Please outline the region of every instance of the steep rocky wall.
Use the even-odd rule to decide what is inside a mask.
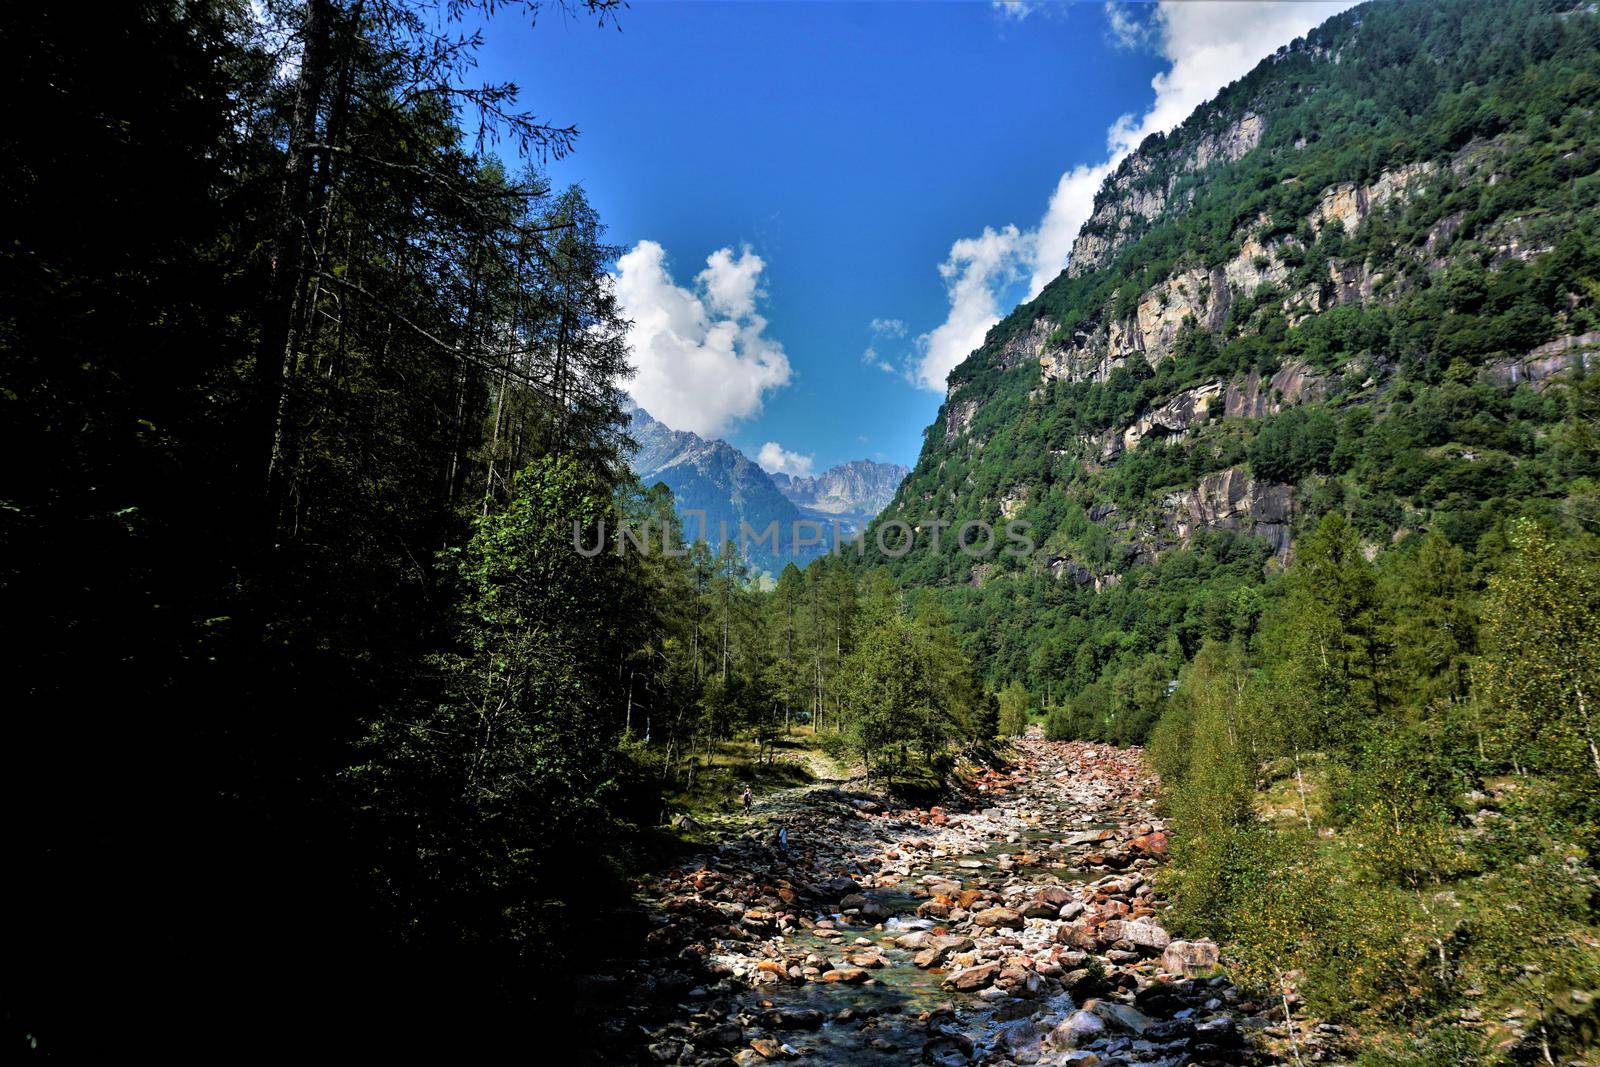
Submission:
[[[1229,530],[1248,533],[1268,541],[1276,555],[1287,559],[1291,544],[1291,526],[1295,508],[1293,488],[1289,485],[1256,479],[1242,466],[1204,476],[1194,489],[1169,495],[1164,502],[1168,527],[1177,544],[1187,545],[1200,530]]]
[[[1497,361],[1483,368],[1484,379],[1508,388],[1526,383],[1536,390],[1544,388],[1552,380],[1571,370],[1581,369],[1585,372],[1600,369],[1600,331],[1559,338],[1538,346],[1523,356]]]
[[[1126,159],[1098,193],[1093,212],[1074,242],[1068,268],[1068,276],[1079,276],[1108,265],[1117,252],[1146,225],[1176,205],[1172,203],[1174,188],[1181,177],[1218,165],[1236,161],[1259,144],[1266,129],[1266,121],[1259,115],[1247,114],[1223,130],[1202,136],[1193,147],[1184,149],[1160,148],[1153,153],[1135,152]],[[1152,185],[1151,177],[1160,170],[1171,175],[1164,184]],[[1181,198],[1185,205],[1193,194]]]
[[[1030,354],[1040,362],[1044,380],[1101,381],[1136,354],[1154,366],[1171,354],[1186,321],[1213,332],[1222,330],[1234,300],[1254,294],[1262,285],[1286,286],[1291,276],[1286,253],[1301,246],[1293,236],[1268,236],[1272,221],[1260,216],[1235,234],[1240,250],[1226,262],[1209,270],[1193,266],[1180,268],[1140,296],[1134,316],[1117,320],[1108,305],[1097,323],[1081,328],[1063,343],[1052,346],[1050,324],[1041,321],[1007,345],[1007,365],[1020,365]],[[1328,188],[1307,220],[1314,232],[1336,219],[1349,231],[1358,228],[1372,213],[1415,194],[1438,169],[1432,162],[1391,169],[1364,187],[1345,182]],[[1366,262],[1330,262],[1327,286],[1309,286],[1285,296],[1283,306],[1292,322],[1335,306],[1376,301],[1385,275]],[[1508,238],[1508,255],[1521,253],[1521,246]],[[1446,242],[1453,229],[1439,230],[1438,242]]]

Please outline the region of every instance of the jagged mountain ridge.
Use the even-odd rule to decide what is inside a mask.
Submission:
[[[1600,199],[1600,87],[1593,6],[1407,1],[1352,9],[1281,49],[1167,135],[1151,137],[1104,182],[1066,270],[1037,297],[1015,309],[949,377],[947,396],[918,461],[883,518],[1032,522],[1040,550],[1024,561],[973,561],[948,550],[883,560],[904,583],[949,589],[992,673],[1046,683],[1052,671],[1090,680],[1127,648],[1150,649],[1169,632],[1149,621],[1126,647],[1078,653],[1068,620],[1094,610],[1074,597],[1115,589],[1128,574],[1235,537],[1236,578],[1281,565],[1304,526],[1335,505],[1353,513],[1374,548],[1429,528],[1469,543],[1490,525],[1498,502],[1525,493],[1553,407],[1538,397],[1596,362],[1599,333],[1587,276]],[[1074,607],[1020,617],[1016,649],[986,635],[1020,603],[1059,602],[1065,587]],[[1521,419],[1527,428],[1496,436],[1482,427]],[[1050,668],[1052,639],[1072,667]]]
[[[816,549],[795,553],[786,532],[804,516],[780,490],[765,470],[726,441],[704,439],[691,432],[671,429],[637,406],[631,408],[629,432],[638,445],[630,458],[630,466],[645,485],[661,481],[672,490],[686,539],[703,540],[715,547],[727,539],[739,540],[742,523],[757,532],[776,521],[785,538],[775,550],[766,543],[746,543],[746,561],[759,570],[775,571],[791,560],[803,561],[816,554]]]
[[[638,406],[631,406],[629,432],[638,445],[630,458],[630,467],[645,484],[664,483],[671,489],[688,538],[720,543],[725,537],[738,541],[742,522],[758,534],[776,521],[781,537],[777,550],[752,538],[746,547],[747,562],[760,569],[774,572],[790,561],[803,563],[831,546],[835,523],[845,537],[862,528],[885,505],[908,468],[866,460],[851,461],[814,476],[797,478],[769,472],[732,445],[720,439],[707,440],[691,432],[671,429]],[[825,523],[822,547],[796,547],[793,524],[806,520]],[[812,531],[805,530],[800,536],[809,540]]]
[[[851,532],[862,529],[890,503],[898,486],[911,469],[902,465],[862,459],[836,465],[817,475],[795,476],[779,473],[771,475],[775,484],[807,517],[823,521],[843,523]]]

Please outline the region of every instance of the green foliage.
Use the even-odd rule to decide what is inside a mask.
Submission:
[[[957,646],[946,615],[933,603],[910,617],[901,612],[890,595],[870,600],[863,617],[861,634],[843,664],[841,690],[843,729],[870,772],[879,768],[905,769],[909,745],[919,748],[925,762],[933,763],[951,741],[976,734],[972,722],[988,713],[988,701]]]
[[[1541,342],[1594,329],[1593,296],[1600,291],[1600,184],[1582,179],[1599,161],[1600,32],[1591,14],[1567,4],[1432,4],[1416,0],[1337,17],[1239,81],[1172,134],[1151,140],[1117,175],[1119,197],[1147,193],[1183,207],[1085,230],[1121,243],[1098,269],[1057,279],[1000,323],[951,377],[951,402],[976,408],[960,433],[933,432],[886,520],[996,521],[999,500],[1020,500],[1042,550],[1031,559],[997,559],[981,573],[955,550],[879,559],[905,587],[939,587],[990,687],[1018,680],[1052,709],[1058,735],[1138,741],[1153,715],[1128,675],[1147,656],[1161,657],[1170,680],[1206,639],[1234,636],[1226,605],[1241,587],[1264,588],[1271,571],[1224,558],[1206,538],[1171,546],[1188,505],[1174,502],[1216,472],[1294,487],[1294,533],[1307,534],[1326,513],[1342,512],[1369,549],[1423,530],[1468,553],[1531,500],[1533,514],[1594,507],[1581,479],[1596,477],[1594,385],[1575,369],[1561,388],[1526,389],[1518,360]],[[1154,363],[1112,354],[1108,331],[1133,329],[1125,317],[1178,271],[1218,266],[1238,251],[1244,229],[1258,227],[1284,280],[1230,293],[1219,321],[1184,321],[1168,355]],[[1456,646],[1429,648],[1420,627],[1405,636],[1406,656],[1436,659],[1388,679],[1357,679],[1358,686],[1425,683],[1436,700],[1460,698],[1469,618],[1442,630]],[[1324,194],[1342,183],[1360,187],[1409,166],[1432,168],[1405,194],[1351,226],[1310,224]],[[1013,345],[1039,323],[1052,324],[1047,358],[1075,347],[1110,369],[1102,378],[1044,381]],[[1178,436],[1155,424],[1132,450],[1118,452],[1126,430],[1153,409],[1209,386],[1219,389]],[[1237,160],[1193,170],[1194,153],[1250,113],[1266,119],[1260,145]],[[1504,44],[1525,34],[1542,42],[1537,50]],[[1090,684],[1107,688],[1106,712],[1097,693],[1075,702]]]
[[[1362,1063],[1513,1062],[1516,1048],[1591,1049],[1593,1036],[1569,994],[1587,990],[1600,974],[1592,875],[1585,865],[1594,848],[1596,782],[1580,697],[1600,663],[1593,616],[1600,594],[1593,576],[1594,539],[1580,530],[1513,523],[1503,543],[1489,538],[1477,558],[1433,534],[1368,562],[1351,525],[1335,512],[1302,539],[1255,642],[1206,643],[1190,664],[1149,745],[1175,832],[1174,864],[1165,875],[1177,928],[1220,937],[1231,971],[1269,997],[1298,996],[1317,1017],[1354,1021],[1368,1038]],[[1461,1033],[1461,1012],[1470,1004],[1474,1019],[1514,1010],[1529,1020],[1512,1041],[1498,1041],[1493,1021]],[[1489,570],[1481,624],[1478,615],[1483,569]]]
[[[1521,765],[1569,777],[1573,789],[1593,795],[1600,786],[1600,732],[1596,725],[1595,695],[1600,689],[1600,569],[1590,554],[1559,544],[1532,523],[1519,523],[1510,533],[1514,554],[1508,565],[1491,580],[1485,608],[1485,651],[1477,677],[1485,699],[1496,709],[1495,749]]]
[[[999,735],[1007,737],[1018,737],[1024,733],[1030,721],[1031,696],[1019,682],[1012,681],[998,693],[999,712],[998,719]]]
[[[528,964],[544,962],[542,953],[564,921],[565,878],[599,859],[591,843],[607,830],[617,767],[612,650],[624,644],[638,588],[615,551],[584,558],[573,551],[574,523],[593,536],[614,513],[608,483],[570,458],[542,460],[518,475],[509,504],[481,519],[455,565],[461,592],[454,647],[433,659],[438,696],[414,717],[385,717],[372,724],[361,763],[349,773],[389,849],[381,884],[400,909],[419,897],[428,903],[404,918],[419,939],[441,937],[458,925],[529,956]]]

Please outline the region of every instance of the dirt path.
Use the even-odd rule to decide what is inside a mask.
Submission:
[[[761,801],[750,830],[648,883],[650,956],[609,980],[617,1043],[608,1062],[880,1064],[1234,1064],[1270,1061],[1245,1036],[1270,1028],[1271,1019],[1213,972],[1213,945],[1171,941],[1159,923],[1162,904],[1150,880],[1167,847],[1139,752],[1029,738],[1016,743],[1016,764],[1005,773],[985,772],[965,811],[898,809],[846,782],[785,791]],[[787,850],[778,849],[778,830],[787,829]]]

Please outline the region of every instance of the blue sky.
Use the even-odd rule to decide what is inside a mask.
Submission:
[[[546,120],[580,126],[577,152],[547,168],[557,184],[582,183],[625,255],[618,288],[635,319],[638,401],[669,425],[725,438],[768,466],[800,471],[863,457],[913,463],[943,394],[933,388],[994,320],[1058,270],[1101,176],[1145,131],[1170,127],[1227,81],[1343,4],[1082,4],[637,2],[620,16],[621,31],[547,14],[533,30],[509,10],[488,26],[479,75],[520,85],[524,104]]]

